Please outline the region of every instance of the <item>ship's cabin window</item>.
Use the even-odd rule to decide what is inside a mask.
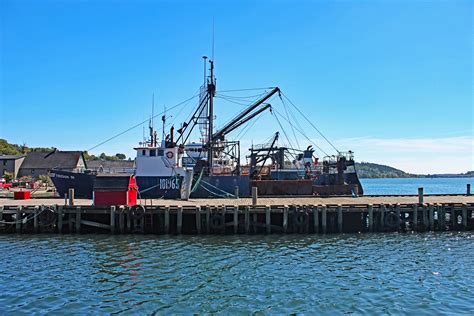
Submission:
[[[146,150],[143,149],[142,152],[142,156],[146,156]]]
[[[150,152],[150,156],[156,156],[156,150],[155,149],[151,149]]]
[[[158,149],[158,156],[160,157],[164,156],[164,150],[162,149]]]

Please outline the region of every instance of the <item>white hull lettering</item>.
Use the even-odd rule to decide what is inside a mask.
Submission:
[[[179,189],[179,185],[178,180],[177,178],[170,178],[168,179],[159,179],[159,188],[162,190],[172,190]]]

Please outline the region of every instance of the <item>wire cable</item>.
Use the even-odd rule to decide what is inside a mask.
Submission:
[[[327,141],[338,154],[340,154],[340,152],[324,135],[314,124],[310,121],[288,97],[282,92],[283,97],[287,99],[288,101],[300,114],[318,133]]]
[[[101,146],[106,143],[140,126],[144,124],[150,120],[148,119],[145,120],[119,133],[96,145],[86,150],[89,151]],[[167,109],[167,110],[171,110],[176,108],[189,101],[198,96],[199,95],[194,95],[194,96],[183,101]],[[165,111],[163,111],[153,116],[152,118],[155,118],[165,113]]]
[[[323,153],[327,156],[329,156],[329,154],[325,151],[312,140],[305,134],[302,130],[295,126],[295,129],[304,137],[313,145],[317,148]],[[286,120],[286,118],[279,112],[275,109],[272,110],[283,119]],[[292,123],[288,121],[287,121],[291,126]]]
[[[220,93],[225,92],[231,92],[246,91],[259,90],[263,90],[272,89],[276,87],[265,87],[261,88],[254,88],[240,89],[226,90],[222,90],[216,91]]]

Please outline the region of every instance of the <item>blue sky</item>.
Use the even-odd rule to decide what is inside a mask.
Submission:
[[[53,146],[63,149],[88,149],[150,116],[151,95],[155,93],[156,112],[193,96],[202,82],[202,55],[211,55],[213,16],[215,21],[215,59],[218,90],[278,86],[321,131],[341,150],[354,149],[358,160],[385,163],[414,173],[461,172],[474,169],[473,140],[473,1],[285,1],[16,1],[0,0],[1,34],[0,137],[15,143],[26,143],[31,146]],[[272,114],[266,113],[241,139],[244,148],[267,139],[279,128]],[[92,151],[97,154],[122,152],[133,156],[133,147],[142,139],[142,129],[138,128]],[[222,124],[243,107],[216,98],[217,121]],[[301,129],[327,152],[332,153],[331,148],[301,117],[297,120]],[[195,104],[191,103],[180,113],[169,113],[177,124],[185,118]],[[271,103],[283,114],[282,104],[275,97]],[[300,145],[306,147],[305,138],[299,138]]]

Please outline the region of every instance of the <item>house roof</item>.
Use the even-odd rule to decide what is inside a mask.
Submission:
[[[50,152],[32,152],[28,153],[22,164],[20,168],[43,169],[51,169],[55,168],[64,169],[73,169],[77,167],[79,160],[82,155],[82,151],[54,151]]]
[[[130,169],[134,168],[134,161],[132,160],[116,160],[112,161],[104,160],[90,160],[86,162],[89,169],[98,169],[102,166],[103,169],[116,169],[114,170],[123,169]]]
[[[0,155],[0,160],[14,160],[19,159],[25,157],[25,155]]]

